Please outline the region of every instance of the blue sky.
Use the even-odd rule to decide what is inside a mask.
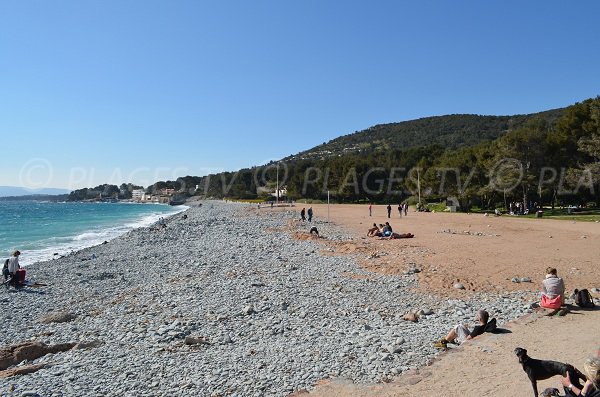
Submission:
[[[147,186],[159,180],[259,165],[307,149],[334,138],[378,124],[453,113],[504,114],[530,113],[565,106],[600,94],[598,2],[518,1],[489,2],[473,1],[371,1],[15,1],[0,1],[0,136],[5,159],[0,167],[0,185],[77,188],[101,184],[131,182]]]

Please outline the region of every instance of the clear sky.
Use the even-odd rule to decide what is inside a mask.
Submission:
[[[0,185],[75,188],[131,182],[147,186],[156,181],[260,165],[310,148],[334,138],[378,124],[453,113],[466,113],[499,115],[535,112],[565,106],[600,94],[600,2],[594,1],[346,1],[304,0],[245,1],[23,0],[0,0],[0,139],[4,159],[0,166]]]

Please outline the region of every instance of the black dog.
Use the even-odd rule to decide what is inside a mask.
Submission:
[[[559,392],[559,390],[555,388],[546,388],[541,394],[540,396],[543,397],[560,397]]]
[[[581,389],[581,386],[578,380],[581,379],[585,380],[585,376],[575,368],[572,365],[555,361],[533,359],[527,355],[527,350],[519,347],[517,347],[514,351],[522,365],[523,369],[527,374],[531,382],[534,393],[534,397],[538,397],[537,380],[544,380],[556,375],[564,376],[568,373],[572,383],[577,387]]]

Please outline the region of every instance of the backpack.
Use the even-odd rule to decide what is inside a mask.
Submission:
[[[591,308],[595,307],[595,304],[591,295],[589,291],[586,289],[579,290],[575,289],[574,291],[575,295],[575,302],[579,307],[586,308]]]

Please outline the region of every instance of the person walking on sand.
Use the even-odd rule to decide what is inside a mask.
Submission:
[[[312,222],[313,212],[312,207],[308,207],[310,208],[307,211],[308,218],[308,222]]]
[[[401,203],[398,206],[398,210],[400,218],[402,217],[403,207]]]
[[[391,218],[391,212],[392,208],[390,204],[388,204],[387,209],[387,217],[390,218]]]
[[[306,215],[305,217],[306,212],[305,208],[302,208],[300,215],[300,220],[302,221],[306,221]]]
[[[369,215],[371,218],[372,214],[372,204],[370,203],[368,208],[369,210]]]
[[[404,212],[404,216],[407,216],[408,211],[408,207],[409,207],[407,202],[406,201],[403,205]]]

